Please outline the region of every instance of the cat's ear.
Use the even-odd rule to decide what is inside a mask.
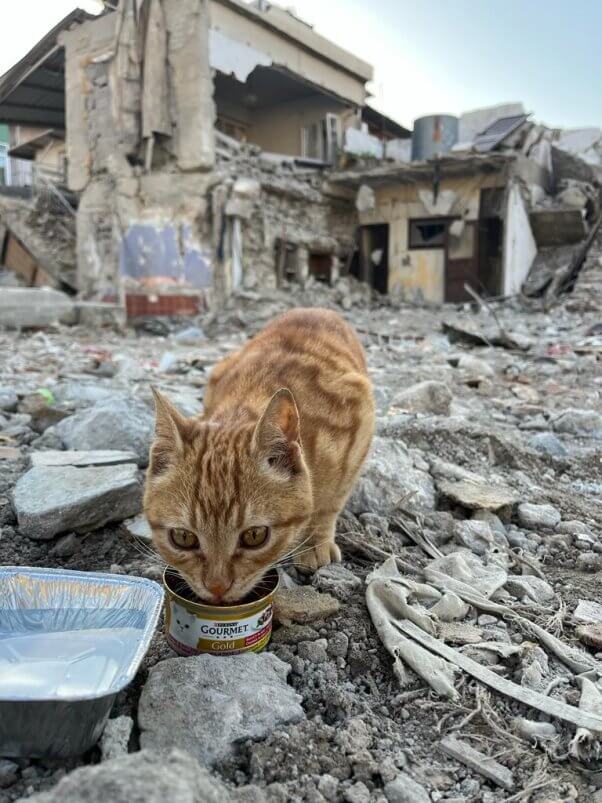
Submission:
[[[293,395],[290,390],[284,388],[277,391],[271,399],[256,426],[253,438],[254,448],[260,456],[270,467],[289,473],[298,473],[302,467],[302,461],[299,413]]]
[[[172,403],[155,388],[151,388],[155,402],[155,436],[150,455],[150,475],[158,475],[164,472],[175,460],[177,456],[181,454],[189,427],[187,419],[178,411]]]

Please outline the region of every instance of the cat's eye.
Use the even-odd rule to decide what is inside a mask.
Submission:
[[[258,526],[249,528],[241,533],[240,540],[241,546],[248,548],[256,548],[264,545],[268,538],[269,534],[269,528],[264,526]]]
[[[168,531],[170,542],[171,540],[172,545],[179,549],[186,550],[191,550],[197,548],[199,545],[198,540],[194,533],[191,532],[184,529],[179,529],[173,528]]]

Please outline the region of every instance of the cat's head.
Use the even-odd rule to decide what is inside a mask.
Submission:
[[[290,390],[282,389],[274,395],[257,423],[223,424],[186,418],[162,395],[155,391],[156,413],[155,439],[151,449],[145,496],[145,511],[152,529],[154,545],[165,561],[178,570],[199,597],[208,602],[234,603],[240,600],[253,589],[269,568],[285,558],[297,547],[312,510],[312,492],[309,472],[304,459],[300,438],[298,410]]]

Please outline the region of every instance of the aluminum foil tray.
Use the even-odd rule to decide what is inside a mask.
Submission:
[[[141,578],[108,574],[20,567],[0,567],[0,757],[66,757],[80,754],[94,745],[102,733],[116,695],[133,679],[150,643],[163,604],[163,590],[157,583]]]

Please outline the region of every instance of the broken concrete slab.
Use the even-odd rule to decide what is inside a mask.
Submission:
[[[32,468],[20,478],[14,490],[13,499],[19,527],[23,534],[35,540],[47,540],[60,533],[69,530],[84,532],[92,530],[112,521],[120,521],[140,512],[142,500],[142,489],[138,477],[137,468],[133,463],[115,466],[77,468],[73,466],[40,466]]]
[[[440,741],[440,748],[445,754],[461,762],[490,780],[498,786],[508,791],[512,791],[514,787],[514,780],[512,772],[494,759],[478,751],[465,741],[458,740],[455,736],[449,734]]]
[[[295,622],[301,624],[306,624],[327,618],[338,612],[340,605],[337,599],[326,593],[321,593],[311,586],[299,586],[292,588],[280,588],[275,596],[274,613],[275,621],[283,623]]]
[[[547,504],[540,504],[523,503],[518,506],[518,514],[519,524],[526,529],[535,531],[541,528],[546,529],[553,529],[561,522],[561,514],[554,506]]]
[[[136,462],[137,456],[133,451],[106,450],[84,451],[64,450],[49,450],[45,451],[31,452],[30,460],[32,467],[45,466],[68,466],[83,467],[109,465],[116,465]]]
[[[167,801],[178,801],[182,803],[229,803],[232,799],[226,786],[216,777],[200,766],[191,755],[174,748],[166,753],[144,750],[97,764],[78,768],[61,779],[53,789],[26,797],[29,803],[112,803],[132,803],[137,800],[146,803],[163,803]]]
[[[151,669],[140,698],[138,713],[141,747],[163,751],[176,747],[191,753],[202,765],[209,766],[233,753],[238,742],[248,739],[263,739],[278,725],[301,721],[305,716],[300,704],[302,698],[286,683],[290,667],[271,653],[246,653],[238,656],[214,656],[206,654],[187,658],[171,658],[157,664]]]
[[[78,450],[130,450],[136,453],[139,466],[146,466],[154,431],[154,418],[149,408],[144,404],[134,399],[128,400],[117,398],[98,403],[86,410],[82,410],[60,422],[52,430],[59,436],[67,449]]]
[[[413,413],[419,413],[441,415],[448,415],[453,396],[449,388],[445,383],[431,380],[426,380],[400,392],[392,399],[392,405]]]
[[[69,296],[59,291],[44,287],[38,288],[9,288],[5,287],[0,294],[0,327],[19,328],[42,328],[60,323],[71,324],[76,322],[74,305]]]
[[[436,484],[440,493],[464,507],[472,510],[481,509],[494,512],[513,506],[518,500],[517,496],[510,488],[500,485],[488,484],[466,480],[456,482],[441,480]]]

